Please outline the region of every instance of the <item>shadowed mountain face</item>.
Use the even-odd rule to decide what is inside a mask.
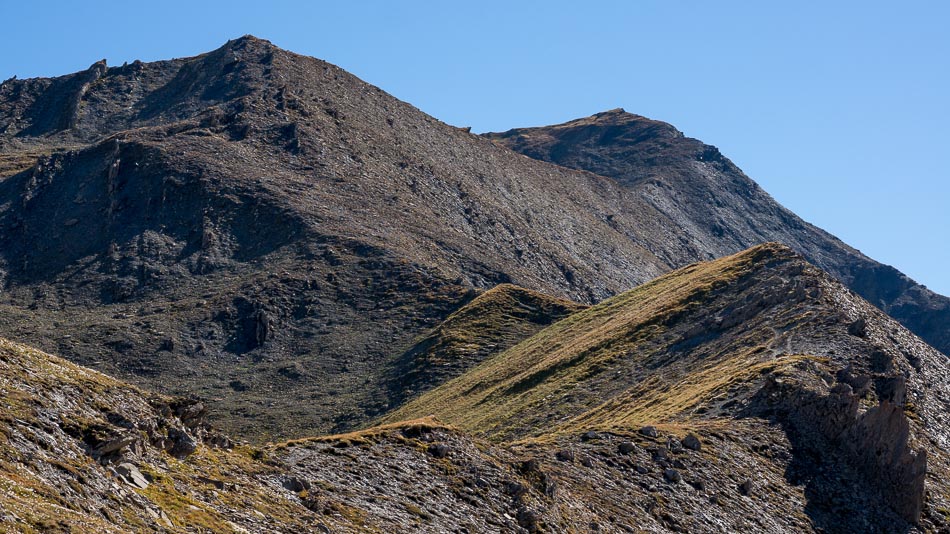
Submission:
[[[742,240],[771,239],[787,222],[788,243],[823,266],[837,253],[843,265],[860,256],[823,234],[771,203],[781,217],[757,221],[734,214],[732,206],[767,197],[712,149],[688,156],[673,142],[650,157],[696,172],[619,179],[527,158],[492,141],[442,123],[325,62],[283,51],[262,40],[246,36],[198,57],[111,67],[99,62],[83,72],[52,79],[12,80],[0,84],[0,334],[170,393],[201,395],[224,428],[253,440],[349,429],[394,408],[392,401],[421,391],[463,371],[492,352],[532,333],[540,324],[511,313],[511,328],[469,354],[431,330],[488,289],[505,282],[586,305],[616,295],[683,264],[732,252]],[[877,266],[845,280],[900,317],[918,314],[936,331],[946,332],[941,297],[931,296],[935,310],[927,316],[908,290],[898,299],[886,267]],[[708,218],[675,192],[683,175],[707,185],[709,207],[721,215],[719,240],[709,238]],[[406,383],[422,361],[462,353],[443,373],[424,370],[422,383]],[[707,183],[724,175],[736,182],[725,195]],[[450,352],[426,352],[426,339]],[[561,304],[549,318],[565,313],[574,305]],[[656,130],[677,139],[664,124]]]
[[[11,80],[0,86],[0,149],[5,177],[0,183],[0,275],[4,284],[0,333],[174,393],[198,393],[216,407],[220,423],[245,436],[295,435],[346,428],[388,409],[392,364],[423,334],[483,290],[507,282],[586,303],[602,299],[665,272],[670,266],[629,241],[623,229],[641,225],[637,215],[620,213],[622,189],[609,179],[534,161],[443,123],[324,62],[284,51],[250,36],[198,57],[109,68],[97,63],[87,71],[55,79]]]
[[[875,262],[826,232],[807,223],[779,204],[714,147],[685,136],[669,124],[628,113],[618,109],[558,125],[533,128],[522,128],[484,135],[497,143],[536,159],[613,178],[628,190],[629,210],[652,210],[663,222],[663,240],[654,235],[633,236],[644,247],[676,266],[731,254],[766,241],[774,241],[786,244],[805,256],[809,261],[829,272],[870,302],[888,313],[945,354],[950,354],[950,300],[916,283],[892,267]],[[690,246],[670,250],[669,244],[686,238]]]

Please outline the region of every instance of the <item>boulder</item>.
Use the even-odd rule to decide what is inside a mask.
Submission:
[[[139,438],[133,434],[127,435],[116,437],[105,442],[96,447],[93,453],[94,456],[101,457],[117,452],[133,443]]]
[[[114,468],[116,473],[122,481],[130,485],[142,489],[149,487],[149,482],[146,478],[137,468],[133,463],[124,462],[119,464]]]
[[[204,441],[209,447],[225,449],[231,450],[234,446],[233,441],[228,436],[214,431],[205,437]]]
[[[628,441],[623,441],[618,446],[618,450],[620,454],[630,454],[636,449],[636,445],[632,442]]]
[[[750,496],[753,490],[753,484],[750,479],[746,479],[737,486],[738,491],[743,495]]]
[[[593,431],[588,431],[581,436],[581,440],[584,441],[590,441],[595,440],[600,438],[599,434]]]
[[[283,487],[293,492],[298,493],[305,490],[309,490],[311,487],[310,481],[293,476],[283,481]]]
[[[670,468],[664,469],[664,479],[672,483],[677,483],[682,480],[682,476],[678,470]]]
[[[702,443],[696,434],[690,433],[683,439],[682,444],[684,448],[696,451],[700,451],[702,447]]]
[[[654,438],[658,437],[658,433],[657,429],[653,426],[645,426],[639,429],[640,434],[647,437]]]
[[[667,441],[667,449],[671,452],[677,454],[683,452],[683,446],[680,441],[670,436]]]
[[[187,428],[195,428],[204,422],[207,413],[207,409],[204,404],[198,401],[193,401],[187,400],[178,405],[175,410],[175,414]]]
[[[536,511],[524,506],[518,510],[516,519],[519,525],[530,533],[540,532],[541,515]]]
[[[865,318],[862,317],[849,324],[848,329],[849,334],[857,337],[864,338],[867,336],[867,322]]]
[[[180,429],[171,428],[168,434],[170,447],[167,449],[169,453],[177,458],[182,459],[193,453],[196,449],[198,444],[196,440],[185,431]]]
[[[507,481],[504,486],[504,492],[508,495],[512,497],[517,500],[524,496],[528,493],[528,487],[523,484],[519,482],[513,481]]]
[[[450,448],[444,444],[439,443],[437,444],[431,444],[427,450],[429,454],[436,458],[443,458],[447,457],[450,452]]]

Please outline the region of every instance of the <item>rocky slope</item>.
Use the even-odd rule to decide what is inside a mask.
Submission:
[[[505,282],[588,305],[626,290],[685,263],[723,252],[706,246],[701,227],[674,234],[665,205],[647,202],[623,181],[524,157],[487,139],[444,124],[327,63],[287,52],[254,37],[243,37],[203,56],[111,67],[100,61],[85,71],[53,79],[7,80],[0,88],[0,334],[170,394],[199,394],[225,430],[257,441],[352,429],[395,407],[399,401],[461,371],[490,353],[483,349],[448,373],[435,372],[416,382],[414,350],[440,323],[488,289]],[[499,336],[507,345],[532,332],[531,319]],[[936,331],[946,324],[939,311],[927,316]]]
[[[0,340],[0,530],[15,532],[504,532],[943,532],[948,530],[948,370],[945,358],[886,316],[783,247],[769,244],[719,261],[691,266],[588,309],[579,309],[410,404],[392,418],[428,411],[460,425],[454,426],[429,418],[397,422],[347,434],[302,439],[256,447],[232,441],[204,423],[205,407],[196,401],[155,395],[19,344]],[[503,286],[482,301],[541,299],[534,293]],[[516,320],[497,323],[509,333]],[[449,321],[466,325],[464,312]],[[470,308],[492,307],[476,299]]]
[[[764,458],[752,460],[727,442],[719,444],[724,470],[750,474],[733,462],[756,462],[764,473],[784,473],[785,481],[767,474],[764,480],[751,479],[750,485],[773,484],[794,492],[783,498],[803,504],[799,511],[820,527],[837,531],[885,531],[929,517],[939,520],[950,493],[945,479],[950,459],[950,427],[947,423],[950,370],[944,356],[782,245],[767,244],[717,261],[689,266],[564,319],[386,416],[394,420],[426,414],[499,442],[517,442],[524,446],[574,442],[574,436],[622,435],[634,428],[652,427],[679,441],[688,433],[742,436]],[[653,459],[668,478],[699,477],[707,488],[710,467],[668,452],[682,447],[668,444],[667,452],[652,450]],[[688,496],[676,504],[688,508]],[[655,438],[654,429],[642,433]],[[651,448],[647,443],[630,449]]]
[[[946,354],[950,354],[950,299],[932,292],[893,268],[876,262],[826,232],[807,223],[779,204],[714,147],[685,136],[671,125],[617,109],[557,125],[532,128],[519,128],[485,135],[499,144],[540,160],[613,178],[629,190],[629,209],[650,211],[662,220],[664,232],[659,236],[651,232],[639,232],[633,239],[674,266],[721,257],[764,242],[775,241],[788,245],[906,326],[926,341]]]
[[[152,395],[124,383],[25,346],[2,340],[0,344],[0,386],[2,393],[0,412],[0,529],[5,532],[196,532],[201,530],[218,532],[267,531],[267,516],[281,520],[283,533],[307,528],[304,509],[275,491],[266,491],[265,479],[279,480],[275,470],[250,458],[250,449],[234,448],[227,438],[210,432],[202,420],[205,412],[202,404]]]

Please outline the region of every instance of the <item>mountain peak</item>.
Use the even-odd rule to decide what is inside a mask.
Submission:
[[[625,109],[621,107],[617,107],[612,109],[601,112],[596,113],[592,116],[597,117],[620,116],[625,115],[633,115],[628,113],[627,113]]]
[[[273,44],[268,40],[260,38],[251,34],[246,34],[242,36],[235,39],[229,40],[229,42],[234,43],[240,43],[244,44],[249,43],[257,43],[271,45]]]
[[[592,125],[605,126],[623,126],[627,128],[644,129],[649,128],[673,137],[683,137],[682,133],[669,123],[628,112],[623,108],[616,108],[596,113],[590,116],[571,120],[560,124],[549,126],[553,128],[574,128]]]
[[[238,38],[230,40],[224,44],[221,48],[227,48],[233,50],[241,50],[250,47],[258,47],[272,49],[282,50],[270,41],[265,39],[260,38],[250,34],[246,34]]]
[[[489,132],[483,135],[490,138],[508,138],[528,136],[535,132],[547,132],[552,130],[567,131],[582,129],[590,132],[603,128],[621,126],[625,129],[644,130],[650,129],[654,135],[665,137],[683,137],[683,134],[670,124],[665,122],[628,112],[622,107],[595,113],[589,116],[577,118],[561,123],[548,126],[537,127],[517,128],[500,133]]]

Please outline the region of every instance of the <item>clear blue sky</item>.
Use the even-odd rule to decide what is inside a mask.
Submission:
[[[941,294],[950,292],[950,1],[798,1],[794,2],[669,0],[597,2],[545,1],[206,2],[202,1],[124,2],[34,2],[0,0],[0,16],[7,22],[0,37],[0,78],[56,75],[79,70],[104,57],[112,64],[193,55],[219,47],[229,38],[251,33],[288,49],[330,61],[448,123],[488,131],[554,123],[616,107],[672,123],[684,132],[717,146],[783,204],[876,259],[894,265]]]

